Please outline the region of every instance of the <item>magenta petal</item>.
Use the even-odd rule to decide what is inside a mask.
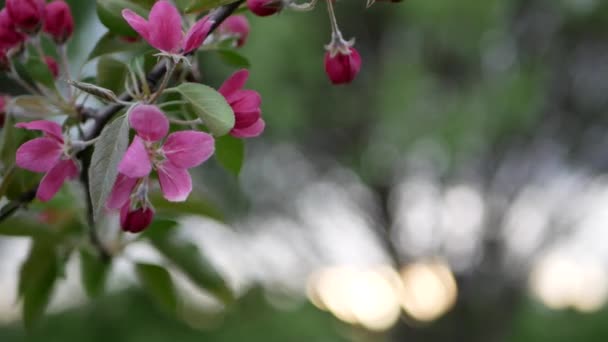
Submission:
[[[256,123],[248,127],[244,128],[236,128],[231,130],[230,134],[235,137],[240,138],[250,138],[259,136],[264,130],[265,124],[264,120],[260,118]]]
[[[155,3],[150,12],[148,29],[149,35],[149,43],[154,47],[162,51],[170,53],[178,53],[181,47],[183,37],[181,16],[177,9],[169,2],[165,0],[162,0]]]
[[[39,185],[36,196],[40,201],[45,202],[50,200],[60,189],[66,179],[74,179],[78,174],[78,168],[74,161],[69,159],[59,161],[52,169],[51,168],[42,179]]]
[[[232,95],[227,98],[228,101],[235,112],[240,111],[251,111],[259,108],[261,104],[261,97],[257,91],[251,90],[239,90]]]
[[[187,54],[197,49],[201,46],[205,39],[208,35],[213,25],[214,21],[210,20],[206,16],[194,24],[188,32],[185,39],[184,50],[184,54]]]
[[[165,137],[169,130],[169,121],[163,112],[155,106],[149,105],[138,105],[132,109],[129,115],[129,123],[132,128],[136,130],[138,135],[145,140],[150,141],[158,141]]]
[[[26,123],[24,122],[15,124],[15,127],[28,129],[29,130],[39,130],[43,132],[47,135],[54,138],[63,144],[63,139],[61,126],[55,122],[46,120],[36,120],[38,121],[33,121]]]
[[[137,14],[133,11],[129,9],[124,9],[122,12],[122,16],[135,31],[143,38],[148,41],[149,39],[149,23],[142,17]]]
[[[191,168],[199,165],[208,159],[214,152],[214,140],[212,136],[204,132],[190,131],[180,131],[169,135],[163,147],[164,154],[171,163],[177,167],[182,168]]]
[[[141,178],[146,176],[152,171],[152,164],[143,140],[139,136],[135,136],[132,142],[118,166],[118,171],[127,176],[133,178]]]
[[[166,200],[173,202],[181,202],[186,200],[192,190],[192,181],[187,169],[177,167],[169,161],[167,161],[158,168],[158,173],[161,190]]]
[[[249,76],[249,71],[245,69],[241,69],[229,77],[222,85],[219,90],[219,91],[223,96],[227,97],[231,95],[241,88],[243,88]]]
[[[240,129],[248,127],[256,123],[260,119],[261,115],[261,111],[259,109],[251,111],[235,111],[235,124],[234,128]]]
[[[48,172],[59,160],[62,153],[62,145],[53,138],[44,137],[31,140],[21,145],[16,152],[16,164],[21,168],[35,172]]]
[[[138,180],[137,178],[132,178],[128,177],[123,174],[119,173],[113,187],[109,197],[105,206],[110,209],[119,209],[128,201],[132,191],[136,184]]]

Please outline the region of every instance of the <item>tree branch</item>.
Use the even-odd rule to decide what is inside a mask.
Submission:
[[[111,255],[101,242],[96,232],[92,214],[93,210],[90,198],[88,172],[93,146],[91,146],[77,154],[77,158],[82,161],[82,169],[80,179],[85,188],[86,196],[88,223],[90,227],[89,233],[91,242],[98,250],[102,259],[108,261],[111,257]],[[112,104],[98,110],[95,114],[90,117],[95,121],[93,127],[85,134],[84,139],[89,140],[93,139],[99,136],[105,126],[112,118],[117,113],[124,108],[124,104]],[[18,209],[23,207],[34,200],[38,184],[35,187],[24,193],[17,199],[4,206],[0,211],[0,222],[15,213]],[[230,4],[222,6],[213,11],[209,14],[209,18],[214,21],[209,34],[213,31],[241,5],[246,0],[238,0]],[[146,77],[149,87],[154,90],[158,85],[158,82],[163,78],[167,70],[165,61],[161,61],[154,67]],[[118,98],[125,102],[131,101],[132,97],[127,93],[124,93]]]

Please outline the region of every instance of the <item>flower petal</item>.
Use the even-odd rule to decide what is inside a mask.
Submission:
[[[119,173],[105,206],[110,209],[119,209],[128,201],[132,191],[136,184],[139,179],[128,177],[121,173]]]
[[[192,190],[192,181],[187,169],[177,167],[169,161],[167,161],[158,168],[158,173],[161,190],[165,199],[172,202],[181,202],[186,200]]]
[[[169,121],[163,112],[155,106],[149,105],[139,105],[134,107],[129,114],[129,123],[132,128],[136,130],[138,135],[145,140],[150,141],[158,141],[165,137],[169,130]]]
[[[139,136],[135,136],[132,142],[118,166],[118,171],[127,176],[133,178],[141,178],[146,176],[151,172],[152,168],[151,161],[143,141]]]
[[[214,138],[207,133],[194,131],[181,131],[170,134],[163,146],[163,151],[167,159],[175,166],[181,168],[191,168],[199,165],[208,159],[214,152]]]
[[[148,42],[154,47],[162,51],[170,53],[176,53],[180,50],[183,37],[182,26],[182,19],[177,9],[169,2],[165,0],[162,0],[155,3],[151,10],[149,18],[149,24],[148,28],[149,36]]]
[[[38,188],[36,196],[40,201],[45,202],[50,200],[60,189],[66,179],[72,179],[78,176],[78,168],[74,161],[70,159],[66,159],[58,162],[54,167],[50,169],[42,179]]]
[[[234,93],[238,90],[243,88],[249,76],[249,71],[245,69],[241,69],[229,77],[222,85],[218,91],[224,96],[227,97]]]
[[[184,54],[187,54],[199,48],[202,44],[208,35],[215,21],[209,20],[208,16],[205,16],[193,25],[186,35],[184,47]]]
[[[38,121],[33,121],[26,123],[24,122],[15,124],[15,127],[20,128],[24,128],[30,130],[39,130],[43,132],[47,135],[57,140],[63,144],[63,138],[61,126],[57,123],[52,121],[44,120],[36,120]]]
[[[230,134],[235,137],[240,138],[250,138],[259,136],[263,132],[265,128],[265,124],[264,120],[260,118],[256,123],[248,127],[244,128],[235,128],[231,130]]]
[[[53,138],[44,137],[31,140],[21,145],[16,152],[16,164],[21,168],[35,172],[48,172],[59,160],[62,153],[62,145]]]
[[[149,40],[149,23],[142,17],[133,11],[129,9],[123,9],[122,16],[128,23],[140,36],[146,40]]]
[[[248,127],[256,123],[260,119],[261,115],[261,111],[259,109],[251,111],[235,111],[235,124],[234,128],[240,129]]]

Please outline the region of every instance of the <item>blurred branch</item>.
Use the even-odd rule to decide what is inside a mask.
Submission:
[[[91,242],[99,252],[101,259],[108,261],[112,256],[99,239],[95,227],[92,214],[93,210],[90,198],[88,170],[93,147],[91,146],[77,154],[77,158],[82,161],[82,165],[80,179],[84,186],[86,195],[87,213],[88,221],[90,229],[89,233]],[[84,135],[84,140],[90,140],[99,136],[105,126],[112,118],[117,113],[124,108],[124,104],[112,104],[98,110],[96,113],[88,113],[90,118],[94,120],[94,126]],[[7,204],[0,211],[0,222],[9,217],[22,207],[34,200],[38,185],[21,195],[18,199]],[[209,17],[214,23],[209,33],[211,33],[242,4],[246,0],[238,0],[230,4],[222,6],[210,13]],[[162,61],[155,65],[147,77],[148,86],[154,90],[167,71],[166,62]],[[127,93],[124,93],[118,98],[125,102],[131,101],[132,97]]]

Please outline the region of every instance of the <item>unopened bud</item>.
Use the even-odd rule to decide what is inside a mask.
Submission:
[[[222,23],[218,29],[218,32],[222,35],[232,36],[237,38],[236,45],[238,48],[244,45],[249,35],[250,30],[250,26],[247,18],[243,15],[234,15],[229,17]]]
[[[146,229],[151,223],[153,219],[154,215],[154,210],[149,207],[142,207],[135,209],[131,208],[130,200],[122,208],[120,214],[120,224],[123,231],[134,233],[139,233]]]
[[[45,11],[45,0],[6,0],[6,8],[12,20],[18,29],[28,33],[35,33],[41,28],[44,21]]]
[[[356,49],[348,46],[348,53],[340,50],[335,52],[335,55],[330,51],[326,52],[325,59],[325,70],[332,84],[336,85],[350,83],[355,79],[361,68],[361,59],[360,55]]]
[[[43,29],[45,33],[49,34],[53,38],[56,43],[61,44],[65,43],[72,35],[74,28],[74,23],[71,11],[69,6],[64,0],[56,0],[46,5],[45,12],[46,10],[46,16]]]
[[[284,5],[282,0],[247,0],[247,5],[250,11],[259,16],[269,16],[274,14],[282,10]]]

